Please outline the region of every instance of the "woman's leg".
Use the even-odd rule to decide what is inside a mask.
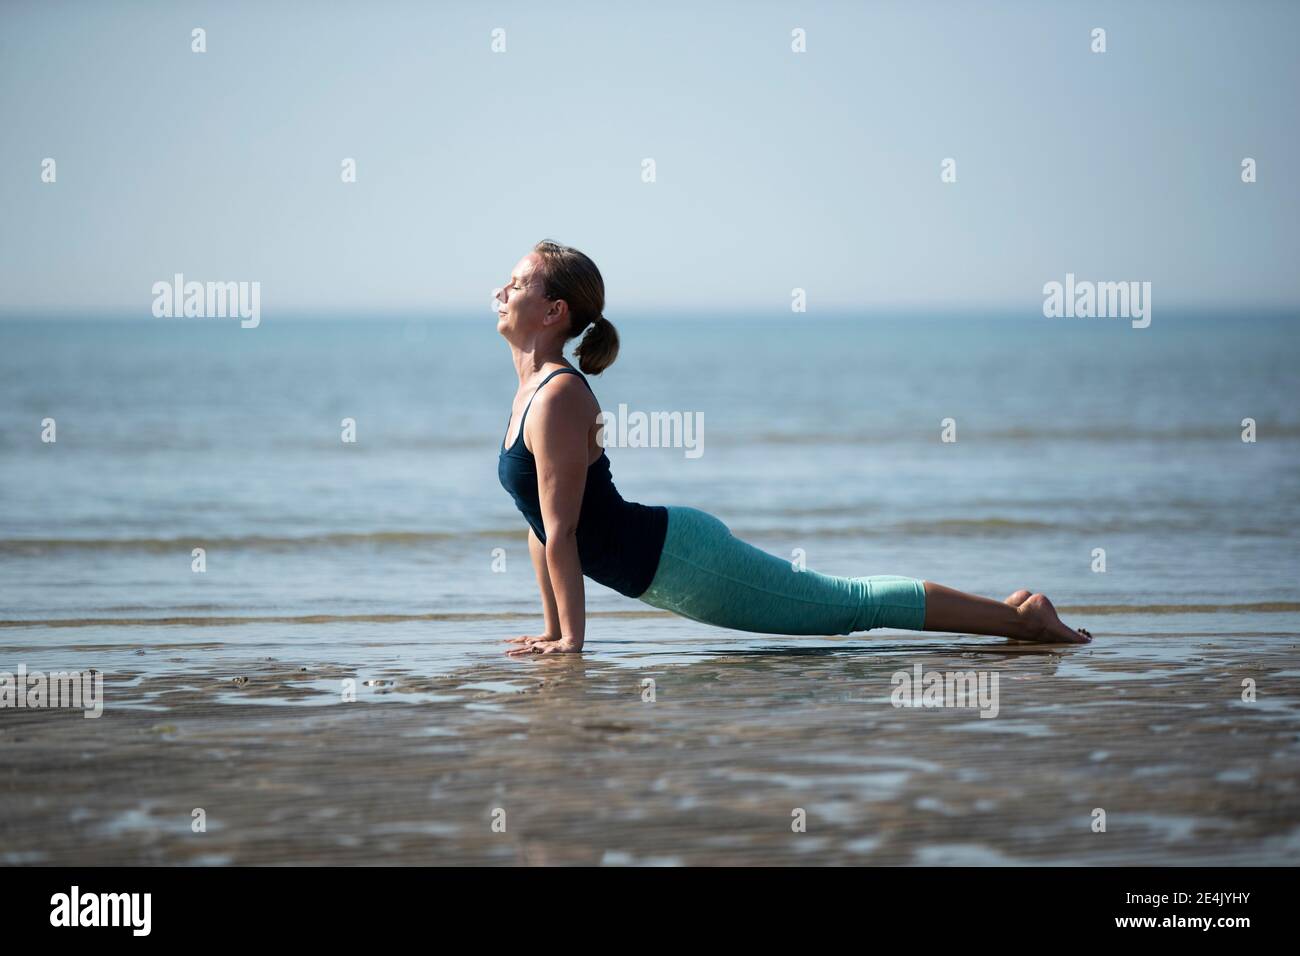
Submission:
[[[641,601],[711,625],[762,633],[813,635],[847,634],[879,627],[923,629],[925,596],[921,580],[895,576],[842,578],[800,568],[734,537],[719,519],[697,509],[670,506],[668,532],[656,576]]]
[[[1082,636],[1065,628],[1044,596],[1018,592],[1004,603],[969,595],[921,580],[895,576],[842,578],[802,569],[734,537],[720,520],[697,509],[670,506],[668,531],[658,571],[641,601],[711,625],[752,632],[809,635],[848,634],[880,627],[990,634],[1040,641],[1083,640]]]
[[[1087,643],[1090,639],[1088,632],[1071,629],[1061,621],[1052,604],[1044,595],[1019,590],[1003,602],[961,592],[926,580],[924,630],[993,635],[1046,643]]]

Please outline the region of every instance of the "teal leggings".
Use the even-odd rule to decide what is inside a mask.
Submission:
[[[666,540],[658,568],[650,586],[639,598],[645,603],[703,623],[738,630],[774,634],[807,635],[849,634],[881,627],[922,630],[925,616],[925,595],[921,580],[896,576],[836,577],[809,570],[797,570],[792,563],[763,551],[733,536],[727,526],[716,517],[694,508],[669,506]]]

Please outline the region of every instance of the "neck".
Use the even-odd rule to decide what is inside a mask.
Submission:
[[[548,364],[567,364],[564,359],[562,347],[551,343],[545,343],[534,340],[523,343],[511,343],[512,358],[521,385],[527,383]]]

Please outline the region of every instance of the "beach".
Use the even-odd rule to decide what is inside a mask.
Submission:
[[[678,411],[703,425],[703,449],[609,447],[617,487],[628,500],[703,507],[757,546],[829,574],[905,574],[1000,598],[1023,586],[1049,594],[1068,623],[1096,635],[1089,646],[1039,647],[980,637],[886,631],[814,639],[726,632],[672,617],[588,581],[588,641],[582,656],[510,660],[502,640],[541,626],[522,522],[494,475],[514,385],[505,347],[479,321],[265,321],[256,329],[175,322],[60,320],[0,322],[0,671],[100,673],[102,716],[52,706],[0,708],[0,862],[7,864],[583,864],[598,865],[1293,864],[1300,861],[1300,542],[1300,422],[1294,402],[1300,356],[1288,317],[1164,318],[1145,328],[1055,324],[1041,317],[938,315],[821,321],[793,352],[784,322],[622,321],[625,356],[593,385],[606,410]],[[971,675],[983,696],[896,707],[900,688],[936,675]],[[1006,342],[1031,341],[1034,357],[1007,383]],[[57,442],[41,441],[44,418],[57,422]]]
[[[1009,919],[1017,935],[1278,926],[1279,884],[1300,858],[1300,187],[1288,164],[1297,153],[1300,4],[1174,4],[885,3],[553,4],[60,3],[0,3],[0,869],[13,877],[13,929],[146,936],[275,939],[427,927],[437,899],[474,926],[459,897],[501,908],[514,866],[802,868],[851,868],[853,906],[818,892],[822,915],[950,933]],[[1057,646],[922,629],[797,636],[712,628],[684,615],[798,633],[880,622],[1035,634],[1059,626],[1038,599],[1018,613],[955,593],[1013,603],[1041,594],[1088,642]],[[331,868],[313,876],[238,867],[456,867],[383,881]],[[524,414],[557,362],[582,369],[592,396],[566,373]],[[529,900],[535,913],[590,896],[577,887]],[[714,900],[683,885],[686,915]],[[732,546],[716,522],[772,559]]]
[[[74,711],[10,711],[0,725],[6,759],[0,774],[0,839],[5,864],[99,864],[884,865],[1293,865],[1300,860],[1300,678],[1296,614],[1256,613],[1232,636],[1194,631],[1105,637],[1083,647],[1047,647],[935,635],[808,641],[698,632],[698,649],[597,638],[583,656],[514,660],[486,655],[471,668],[439,676],[414,676],[395,662],[363,669],[310,657],[236,660],[197,667],[193,645],[159,645],[107,681],[105,714],[91,721]],[[969,708],[895,707],[895,673],[922,670],[998,673],[999,710],[992,720]],[[425,628],[431,637],[491,642],[500,625],[477,622]],[[654,617],[593,621],[596,632],[671,623]],[[1254,703],[1242,702],[1242,682],[1249,677],[1259,689]],[[355,680],[357,700],[342,703],[339,687]],[[1097,808],[1105,810],[1105,832],[1094,831]],[[193,831],[196,808],[206,816],[203,832]]]

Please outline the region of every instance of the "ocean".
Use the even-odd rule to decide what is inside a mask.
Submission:
[[[703,422],[698,448],[610,447],[615,484],[628,500],[704,508],[757,546],[832,574],[905,574],[1000,598],[1021,586],[1050,595],[1068,622],[1098,637],[1300,632],[1300,413],[1296,315],[1157,315],[1149,329],[1132,329],[1127,321],[968,313],[746,319],[735,316],[614,319],[623,340],[620,360],[592,383],[605,410],[681,412]],[[202,661],[293,658],[371,670],[445,673],[503,653],[501,639],[541,628],[523,521],[495,478],[516,378],[492,318],[267,319],[254,330],[216,319],[10,319],[0,328],[0,645],[32,666],[92,666],[160,674]],[[881,633],[823,640],[726,633],[665,616],[588,580],[588,651],[615,664],[698,659],[720,649],[878,642]],[[1243,419],[1254,419],[1257,440],[1243,442]],[[342,441],[344,418],[355,421],[355,442]],[[55,442],[42,441],[43,420],[54,419]],[[205,571],[193,570],[194,548],[204,549]]]

